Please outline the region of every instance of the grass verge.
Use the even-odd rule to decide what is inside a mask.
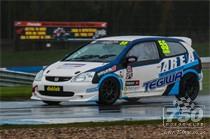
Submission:
[[[208,43],[193,43],[192,46],[198,53],[200,57],[209,57],[210,55],[210,44]]]
[[[210,69],[207,69],[203,70],[203,89],[200,93],[201,95],[205,95],[210,94]]]
[[[0,87],[0,100],[20,100],[29,99],[31,95],[31,93],[32,87],[30,86],[16,86],[14,87]]]
[[[66,54],[70,53],[70,50],[66,49],[60,49],[58,50],[51,50],[33,51],[27,51],[7,52],[3,52],[2,55],[2,67],[19,66],[40,66],[52,64],[54,62],[58,61],[58,60],[63,58]]]

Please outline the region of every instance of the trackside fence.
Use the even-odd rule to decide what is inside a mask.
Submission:
[[[35,74],[31,73],[27,73],[21,72],[11,71],[3,69],[0,69],[0,86],[12,86],[27,85],[31,85],[35,77]]]

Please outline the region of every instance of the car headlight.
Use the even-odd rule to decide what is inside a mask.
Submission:
[[[37,81],[41,81],[41,78],[42,80],[44,70],[41,70],[41,71],[37,73],[34,80]]]
[[[95,72],[85,72],[87,73],[82,73],[78,75],[72,79],[72,82],[91,82],[94,76]]]

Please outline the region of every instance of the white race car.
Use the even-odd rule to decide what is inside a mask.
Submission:
[[[166,95],[172,95],[178,97],[189,97],[193,100],[197,97],[198,93],[202,88],[202,79],[201,62],[197,54],[191,47],[192,39],[185,37],[172,37],[150,36],[119,36],[115,37],[109,37],[98,39],[86,45],[71,53],[61,60],[49,66],[42,70],[37,74],[33,83],[33,89],[31,99],[40,100],[48,104],[58,104],[64,101],[74,102],[77,101],[93,101],[101,104],[105,104],[109,105],[114,103],[118,99],[125,99],[129,101],[135,101],[142,97]]]

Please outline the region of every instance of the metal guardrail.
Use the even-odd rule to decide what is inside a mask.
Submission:
[[[210,63],[210,57],[201,57],[202,64],[203,63]]]
[[[201,62],[204,63],[210,63],[210,57],[201,57]]]
[[[201,57],[201,60],[203,69],[210,69],[210,57]]]
[[[15,71],[11,71],[4,68],[0,68],[0,86],[9,86],[26,85],[31,85],[34,79],[36,74],[32,73],[19,72]],[[203,67],[209,69],[210,67],[210,57],[202,57],[201,59]]]
[[[35,77],[35,74],[29,73],[20,72],[10,71],[2,69],[0,69],[0,86],[10,86],[25,85],[31,85]]]

